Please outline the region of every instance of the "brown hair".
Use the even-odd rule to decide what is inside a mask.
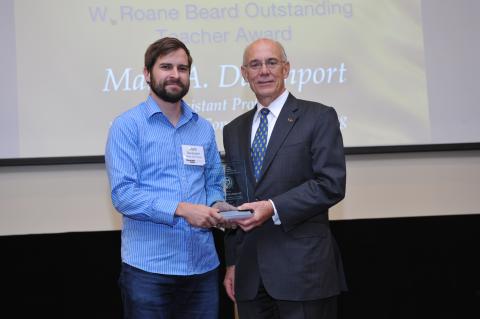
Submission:
[[[188,58],[188,66],[191,67],[193,60],[188,49],[184,43],[176,38],[169,37],[165,37],[156,41],[150,45],[147,49],[145,53],[145,67],[150,73],[155,63],[158,58],[166,55],[179,49],[183,49],[186,53]]]

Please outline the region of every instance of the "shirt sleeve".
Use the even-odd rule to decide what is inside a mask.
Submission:
[[[111,196],[112,202],[117,211],[128,217],[139,220],[149,221],[171,225],[173,224],[175,211],[178,205],[178,201],[167,198],[162,198],[160,194],[151,194],[143,190],[139,186],[140,164],[140,150],[138,142],[138,129],[134,120],[122,118],[117,118],[113,123],[110,129],[105,152],[105,161],[111,189]]]
[[[274,203],[270,198],[269,201],[272,205],[273,206],[274,214],[272,217],[272,219],[275,225],[281,225],[281,221],[277,211],[276,207]]]
[[[206,159],[205,185],[206,193],[206,205],[210,206],[217,201],[225,201],[223,185],[224,183],[224,172],[219,153],[215,139],[213,128],[210,128],[210,134],[209,134],[211,143],[207,150]]]

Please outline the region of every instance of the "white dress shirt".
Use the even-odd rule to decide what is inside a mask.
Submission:
[[[276,122],[283,107],[288,97],[289,93],[286,89],[284,92],[273,101],[271,102],[269,106],[264,106],[257,102],[257,109],[252,123],[251,140],[251,146],[253,143],[254,137],[260,123],[260,113],[261,109],[266,107],[270,111],[267,116],[268,124],[267,147]],[[268,199],[272,205],[274,210],[274,214],[272,217],[275,225],[280,225],[281,223],[275,205],[272,200]]]

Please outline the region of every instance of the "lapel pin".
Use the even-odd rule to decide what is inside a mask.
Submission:
[[[290,117],[286,120],[288,120],[288,122],[293,122],[294,120],[294,119]]]

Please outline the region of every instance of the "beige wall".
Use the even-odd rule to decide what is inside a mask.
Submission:
[[[346,199],[331,211],[331,219],[348,219],[463,214],[480,214],[480,151],[464,151],[462,152],[442,152],[387,154],[353,155],[347,157],[348,178]],[[67,232],[79,231],[117,230],[121,225],[121,220],[111,205],[107,180],[103,163],[79,165],[32,166],[22,167],[0,167],[0,235]]]

